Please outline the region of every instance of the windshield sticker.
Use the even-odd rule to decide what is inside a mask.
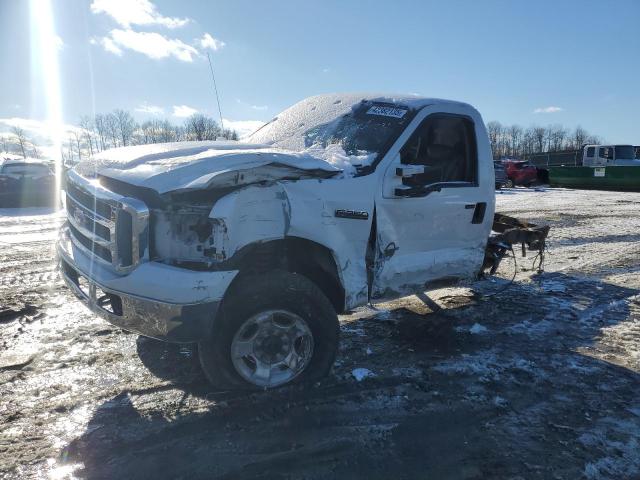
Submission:
[[[378,105],[372,105],[366,113],[369,115],[376,115],[397,118],[403,118],[406,113],[407,113],[407,109],[386,106]]]

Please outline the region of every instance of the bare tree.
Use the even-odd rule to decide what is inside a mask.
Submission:
[[[508,128],[510,151],[510,155],[514,157],[518,157],[521,153],[521,146],[523,130],[519,125],[513,125]]]
[[[492,121],[487,123],[487,130],[492,150],[494,157],[499,157],[498,152],[498,143],[502,130],[502,125],[497,121]]]
[[[105,115],[101,114],[96,114],[94,119],[94,123],[98,137],[99,143],[99,150],[103,150],[107,149],[109,132],[107,125]]]
[[[10,137],[5,135],[1,135],[3,136],[0,136],[0,141],[2,144],[2,150],[7,153],[9,153],[9,149],[11,144],[10,141]]]
[[[94,131],[95,125],[92,119],[87,116],[83,116],[80,120],[79,126],[82,130],[84,139],[89,149],[90,156],[94,154],[94,137],[95,133]],[[97,144],[95,149],[97,152]]]
[[[116,121],[117,129],[122,145],[125,146],[130,145],[132,140],[133,134],[136,129],[136,123],[134,119],[130,113],[124,110],[116,110],[112,113]]]
[[[198,113],[189,117],[185,122],[185,126],[186,134],[189,140],[203,141],[204,140],[215,140],[221,132],[216,122],[211,118],[203,114]]]
[[[82,139],[83,135],[80,130],[74,129],[72,135],[75,145],[76,151],[78,155],[78,161],[82,160]]]
[[[108,113],[110,114],[106,114],[104,118],[105,128],[108,134],[108,138],[112,141],[110,146],[115,148],[119,146],[120,135],[117,117],[112,113]]]
[[[545,146],[547,135],[546,128],[544,127],[534,126],[532,132],[533,132],[534,146],[536,152],[545,152]]]
[[[547,128],[548,146],[548,151],[562,151],[565,146],[565,139],[568,133],[566,129],[560,125],[551,125]]]
[[[588,132],[581,127],[582,126],[577,126],[572,135],[572,141],[573,145],[572,145],[574,149],[580,149],[586,143],[589,136]]]
[[[20,147],[22,154],[25,159],[27,158],[26,153],[26,149],[29,143],[25,133],[23,129],[17,126],[13,126],[11,131]]]

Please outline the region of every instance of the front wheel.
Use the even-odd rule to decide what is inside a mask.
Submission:
[[[505,187],[508,188],[512,188],[514,187],[514,183],[512,179],[507,179],[505,183]]]
[[[263,389],[272,388],[295,382],[309,382],[317,380],[328,373],[334,361],[338,345],[339,325],[336,313],[331,303],[315,284],[302,275],[281,271],[275,271],[267,274],[242,278],[235,282],[225,296],[211,338],[199,344],[200,363],[206,376],[211,383],[220,388],[244,388]]]

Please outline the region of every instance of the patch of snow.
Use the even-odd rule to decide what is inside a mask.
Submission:
[[[356,381],[360,382],[366,378],[374,377],[377,375],[368,369],[364,368],[357,368],[352,370],[352,375],[355,379]]]
[[[478,323],[476,323],[469,329],[469,333],[476,335],[485,333],[488,331],[487,328],[482,325]]]
[[[498,396],[495,396],[493,400],[494,405],[498,407],[503,408],[507,406],[508,402],[507,400],[502,397]]]
[[[523,334],[532,337],[542,336],[545,335],[554,328],[554,323],[546,319],[546,318],[538,322],[533,322],[526,320],[515,324],[507,328],[505,331],[511,334]]]
[[[442,362],[434,366],[433,370],[447,374],[463,374],[477,376],[480,382],[498,381],[504,373],[510,374],[513,371],[519,371],[528,373],[535,379],[544,379],[549,376],[531,361],[518,356],[499,356],[495,350],[477,352],[473,355],[467,354],[463,354],[458,358]]]
[[[578,440],[584,445],[608,453],[597,460],[586,463],[584,469],[585,478],[596,480],[607,478],[636,478],[640,472],[640,445],[637,438],[637,434],[639,426],[637,421],[628,421],[607,417],[600,420],[595,430],[582,434]]]
[[[566,285],[560,282],[551,280],[547,280],[542,282],[541,287],[542,290],[549,293],[562,293],[566,292]]]
[[[315,144],[301,152],[301,153],[323,160],[344,172],[343,174],[347,176],[351,176],[356,173],[356,166],[370,165],[376,157],[377,153],[369,153],[365,151],[359,151],[357,155],[348,155],[340,144],[331,144],[324,147],[318,144]]]
[[[346,333],[355,335],[360,336],[366,336],[366,334],[362,326],[353,326],[345,324],[341,324],[341,330]]]
[[[394,376],[406,377],[411,378],[417,378],[422,375],[422,371],[415,367],[400,367],[392,369],[392,372]]]
[[[640,406],[636,406],[638,407],[628,407],[627,410],[632,413],[638,417],[640,417]]]

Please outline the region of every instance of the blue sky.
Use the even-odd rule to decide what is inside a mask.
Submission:
[[[63,118],[66,123],[76,123],[81,115],[123,108],[134,112],[137,118],[165,117],[177,122],[193,110],[217,115],[205,52],[212,55],[222,101],[223,118],[233,121],[265,121],[293,103],[311,94],[336,91],[383,91],[418,94],[467,101],[477,107],[486,119],[523,125],[560,123],[572,129],[578,124],[614,143],[640,143],[640,0],[584,1],[472,1],[275,1],[221,0],[217,1],[171,0],[52,0],[59,51]],[[34,60],[30,38],[30,2],[23,0],[0,0],[0,118],[44,119],[45,114],[43,96],[36,85],[47,77]]]

